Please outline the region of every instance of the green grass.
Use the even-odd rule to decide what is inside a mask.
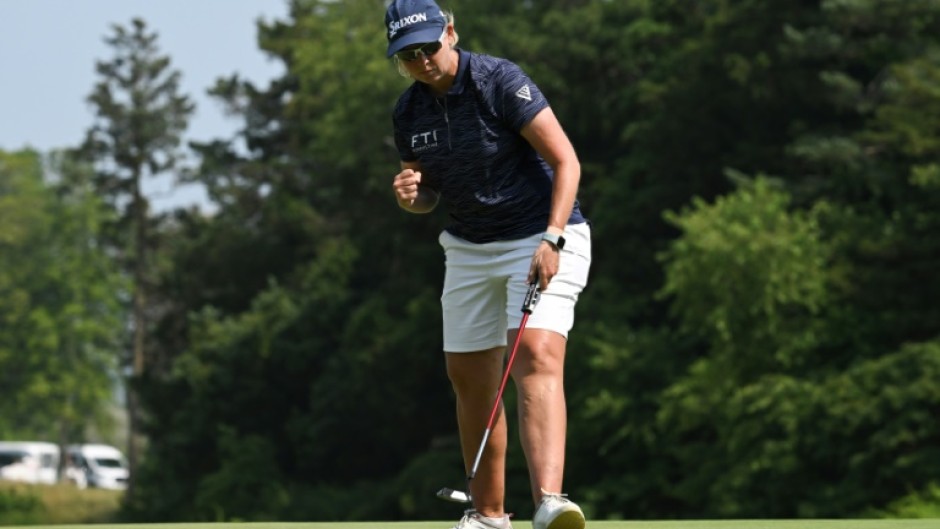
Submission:
[[[73,486],[65,484],[53,485],[37,485],[0,481],[0,524],[19,524],[23,525],[40,523],[53,525],[62,524],[94,524],[114,522],[123,492],[97,489],[78,490]],[[40,527],[35,524],[28,527]]]
[[[261,522],[257,523],[190,523],[168,524],[113,524],[121,498],[121,492],[96,490],[78,490],[67,485],[43,486],[4,483],[0,482],[0,495],[6,495],[6,503],[0,502],[0,529],[16,527],[22,529],[450,529],[456,520],[430,522],[298,523]],[[911,518],[907,519],[822,520],[731,520],[697,521],[589,521],[586,529],[940,529],[940,519]],[[531,529],[530,521],[520,519],[513,522],[514,529]],[[25,516],[12,516],[17,506],[22,509]],[[929,515],[936,511],[928,511]]]
[[[886,519],[882,520],[744,520],[722,521],[620,521],[588,522],[587,529],[940,529],[940,519]],[[215,523],[150,524],[92,525],[61,525],[27,526],[31,529],[406,529],[450,529],[453,525],[453,521],[440,522],[378,522],[356,523]],[[513,524],[515,529],[532,529],[529,522],[520,520]]]

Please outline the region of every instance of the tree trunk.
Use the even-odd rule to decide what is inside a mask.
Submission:
[[[135,176],[133,211],[135,237],[133,273],[134,288],[133,301],[133,336],[132,381],[139,381],[146,371],[145,348],[146,319],[145,312],[146,298],[145,294],[146,284],[146,234],[147,204],[141,193],[139,174]],[[128,447],[129,480],[128,487],[128,496],[133,498],[137,471],[140,458],[140,412],[139,399],[133,384],[129,384],[127,398],[129,426]]]

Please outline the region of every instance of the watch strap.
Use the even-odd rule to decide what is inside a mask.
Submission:
[[[564,246],[564,237],[559,234],[555,234],[548,232],[542,233],[541,239],[550,243],[559,249],[562,249]]]

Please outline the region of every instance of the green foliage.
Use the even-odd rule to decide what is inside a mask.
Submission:
[[[246,515],[259,520],[275,519],[288,502],[288,497],[274,458],[276,451],[269,440],[258,435],[238,438],[232,428],[223,427],[218,435],[218,449],[221,463],[218,470],[204,477],[195,499],[195,508],[202,513],[212,513],[214,521],[243,520]],[[257,512],[257,505],[265,507],[268,511]]]
[[[696,387],[696,372],[686,381],[675,385],[661,415],[664,430],[683,443],[672,443],[682,468],[697,464],[701,470],[678,481],[675,494],[716,516],[741,517],[832,517],[839,513],[864,511],[867,505],[889,502],[898,489],[928,483],[940,462],[933,446],[940,432],[930,417],[938,402],[937,381],[938,344],[934,342],[905,348],[876,360],[862,361],[845,372],[822,378],[768,374],[749,384],[738,384],[725,390],[720,402],[704,402],[696,398],[714,394],[702,380]],[[857,483],[881,483],[877,491],[859,487]],[[813,488],[799,486],[812,481]]]
[[[129,28],[114,23],[111,35],[104,40],[113,54],[110,60],[96,62],[98,81],[87,99],[96,114],[94,124],[87,130],[85,141],[75,153],[95,167],[94,181],[97,191],[119,215],[109,225],[105,242],[131,280],[130,299],[130,353],[120,360],[130,369],[127,395],[128,425],[127,459],[130,475],[127,496],[134,497],[139,458],[141,409],[138,391],[140,380],[148,369],[158,370],[166,362],[161,349],[146,346],[154,315],[162,312],[156,303],[149,302],[158,247],[148,199],[143,191],[143,179],[178,170],[181,137],[195,108],[187,96],[180,94],[180,72],[171,68],[169,57],[160,55],[157,33],[149,31],[143,19],[133,19]]]
[[[453,429],[437,336],[438,307],[435,287],[441,275],[440,258],[430,246],[440,225],[402,214],[390,199],[390,176],[398,162],[389,142],[391,131],[376,136],[376,119],[387,125],[395,93],[403,87],[382,55],[382,32],[374,29],[375,2],[357,2],[296,2],[291,23],[260,27],[260,45],[286,62],[288,73],[265,92],[235,78],[219,82],[214,91],[245,119],[244,140],[249,152],[221,142],[196,147],[205,159],[197,177],[221,206],[211,221],[183,213],[177,217],[169,264],[160,281],[165,298],[172,308],[158,325],[162,330],[185,329],[186,341],[168,332],[160,342],[177,343],[167,375],[147,382],[148,405],[153,417],[151,460],[143,471],[150,488],[185,475],[188,491],[163,497],[161,502],[131,506],[139,519],[216,519],[207,504],[193,506],[192,497],[223,498],[240,486],[232,472],[221,472],[226,460],[215,440],[221,427],[237,439],[266,439],[286,494],[284,516],[328,517],[337,510],[310,499],[313,490],[348,506],[358,500],[346,490],[392,479],[412,455],[423,452],[430,435]],[[221,514],[253,520],[270,514],[272,507],[247,500],[236,510]],[[160,435],[162,424],[201,425],[171,438]],[[375,431],[398,432],[384,440],[382,453],[375,451]],[[342,66],[357,49],[363,59],[354,70]],[[426,407],[411,397],[432,388]],[[413,424],[416,414],[427,419],[399,433],[402,424]],[[264,409],[263,417],[245,413],[249,409]],[[379,214],[382,229],[371,228]],[[389,391],[389,384],[411,391]]]
[[[35,485],[11,482],[0,482],[0,524],[22,526],[73,524],[101,524],[115,521],[118,512],[122,491],[90,489],[79,490],[70,484],[48,485]]]
[[[38,495],[33,494],[20,488],[14,488],[5,486],[0,489],[0,524],[7,525],[18,525],[35,524],[39,522],[42,509],[42,503]]]
[[[666,217],[684,232],[662,256],[667,276],[661,294],[672,297],[672,309],[683,329],[709,342],[713,353],[728,362],[721,369],[746,371],[786,370],[810,360],[805,357],[818,345],[816,317],[826,303],[826,269],[829,259],[829,250],[820,239],[820,229],[812,214],[788,211],[789,201],[786,193],[775,189],[767,179],[760,178],[733,194],[718,198],[712,207],[700,199],[694,199],[692,208],[679,215],[667,212]]]
[[[26,151],[9,154],[0,152],[0,206],[5,240],[0,246],[0,379],[3,383],[4,398],[0,400],[0,437],[48,439],[57,442],[80,441],[86,425],[102,423],[116,372],[123,283],[112,262],[100,244],[102,227],[109,218],[107,210],[89,186],[46,183],[38,154]],[[62,157],[48,160],[64,177],[77,179],[83,169]]]
[[[145,335],[151,324],[148,313],[160,311],[146,301],[153,278],[159,244],[147,197],[143,191],[143,179],[179,170],[181,137],[195,108],[188,97],[179,93],[180,72],[171,68],[170,57],[160,55],[157,33],[149,31],[144,20],[133,19],[129,27],[113,24],[111,35],[104,39],[113,54],[109,60],[96,62],[97,82],[87,100],[95,113],[94,124],[87,130],[84,143],[73,153],[95,168],[91,180],[96,191],[117,214],[107,225],[106,237],[103,241],[131,280],[132,353],[125,362],[132,367],[134,376],[140,376],[145,369],[148,356],[154,364],[155,354],[145,354]],[[132,443],[129,459],[132,467],[136,467],[136,444]],[[131,411],[131,429],[136,430],[137,412]],[[130,408],[136,408],[136,396],[132,394]]]
[[[858,444],[836,446],[800,415],[809,413],[827,380],[854,364],[894,357],[908,341],[929,343],[939,332],[935,297],[940,286],[928,270],[937,268],[936,199],[930,149],[936,96],[930,91],[938,6],[929,2],[825,2],[821,10],[780,2],[713,3],[664,19],[681,28],[704,28],[702,32],[666,31],[675,44],[634,86],[644,89],[631,107],[657,111],[642,119],[623,119],[639,132],[622,170],[606,174],[605,193],[597,199],[598,240],[608,228],[618,233],[610,272],[597,267],[606,295],[623,297],[632,326],[617,323],[617,305],[587,295],[612,316],[607,325],[593,325],[592,362],[603,362],[579,382],[599,389],[577,391],[594,410],[588,438],[609,457],[577,456],[575,460],[618,468],[620,477],[592,483],[587,492],[601,515],[685,516],[685,512],[715,516],[841,516],[884,501],[926,478],[900,470],[886,487],[867,487],[869,474],[829,486],[862,452],[893,469],[897,456],[886,445],[864,448],[876,426],[851,431]],[[707,205],[725,186],[713,181],[687,194],[696,172],[715,177],[728,167],[780,175],[783,189],[759,181]],[[670,303],[674,320],[655,316],[655,305],[640,303],[631,291],[660,291],[657,301]],[[649,219],[664,209],[685,211],[664,217],[684,233],[674,242]],[[931,398],[911,397],[908,412],[896,412],[911,421],[931,408]],[[653,199],[649,213],[640,203],[660,186],[691,207],[674,207],[665,193]],[[661,284],[655,271],[644,270],[645,255],[662,255],[665,278]],[[929,459],[929,433],[923,433],[913,451]],[[655,20],[669,12],[670,2],[644,15]],[[655,233],[635,251],[630,236]],[[607,513],[608,504],[632,506]],[[631,455],[610,454],[611,444]],[[849,411],[835,407],[831,420]],[[904,375],[890,383],[905,386]]]
[[[873,118],[875,132],[866,136],[872,142],[891,147],[899,153],[916,159],[935,158],[940,152],[940,130],[936,121],[940,114],[940,48],[930,50],[928,55],[914,58],[907,62],[896,65],[891,69],[884,87],[887,103],[878,107]]]
[[[673,297],[673,307],[684,330],[709,343],[708,355],[692,363],[686,376],[676,379],[667,390],[657,418],[680,469],[698,467],[698,471],[677,481],[672,494],[698,512],[731,517],[774,516],[824,517],[863,511],[867,505],[885,503],[906,486],[927,483],[940,461],[932,446],[939,432],[930,418],[938,402],[937,341],[903,347],[896,352],[881,350],[858,355],[845,372],[825,368],[835,360],[818,356],[842,338],[836,327],[846,316],[834,303],[847,293],[840,289],[844,270],[830,265],[845,248],[827,241],[822,220],[839,216],[823,204],[807,213],[788,211],[788,196],[759,178],[751,188],[744,188],[709,205],[701,201],[681,215],[668,215],[684,232],[664,255],[667,278],[662,292]],[[882,483],[878,490],[859,489],[859,482]],[[816,488],[808,491],[799,484],[813,482]]]
[[[193,104],[184,96],[178,94],[181,73],[170,69],[170,58],[159,54],[156,33],[148,32],[146,22],[134,18],[131,29],[117,24],[112,26],[113,34],[104,40],[115,54],[110,61],[100,61],[95,65],[99,79],[88,99],[96,114],[96,123],[89,129],[82,150],[90,159],[101,162],[112,161],[111,165],[102,164],[98,185],[104,196],[118,201],[132,197],[131,206],[138,207],[139,179],[146,174],[155,175],[176,167],[180,137],[187,125],[188,117],[194,110]]]
[[[673,484],[673,493],[678,499],[710,513],[727,516],[748,516],[751,512],[770,514],[771,506],[750,501],[744,507],[734,504],[737,494],[725,499],[719,496],[742,479],[734,470],[739,468],[748,478],[770,468],[781,472],[793,463],[787,450],[771,445],[767,454],[754,454],[746,459],[736,459],[753,451],[770,433],[787,432],[797,437],[792,420],[802,404],[796,397],[804,390],[800,382],[782,373],[802,373],[815,362],[821,336],[820,314],[827,304],[827,265],[829,253],[813,215],[789,211],[789,196],[762,177],[752,182],[744,180],[739,191],[716,200],[712,206],[698,199],[683,214],[666,214],[684,232],[662,256],[667,277],[661,294],[672,297],[672,307],[683,330],[708,344],[707,354],[692,363],[684,376],[677,377],[662,393],[663,403],[656,417],[660,429],[669,441],[680,468],[698,464],[701,470]],[[727,458],[718,457],[717,450],[731,451]],[[779,486],[785,492],[793,483],[789,480]]]
[[[884,512],[875,513],[881,516],[903,518],[907,519],[914,518],[940,518],[940,487],[933,482],[925,490],[912,493],[889,504]]]

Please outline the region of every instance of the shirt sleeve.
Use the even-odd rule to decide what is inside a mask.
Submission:
[[[405,138],[402,132],[399,121],[400,117],[397,111],[393,113],[393,119],[394,141],[401,160],[407,162],[412,162],[417,160],[417,156],[411,148],[411,142]]]
[[[534,118],[540,111],[549,106],[548,102],[538,87],[519,66],[506,60],[495,74],[490,86],[493,92],[494,109],[507,125],[518,132]]]
[[[412,148],[411,138],[404,133],[400,123],[404,118],[397,108],[392,117],[394,132],[394,141],[401,161],[406,162],[414,162],[419,160],[418,156]],[[440,192],[440,181],[438,176],[424,169],[423,172],[422,185],[429,187]]]

